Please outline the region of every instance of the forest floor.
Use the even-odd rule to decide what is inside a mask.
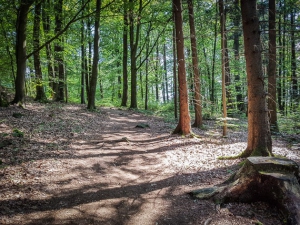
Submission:
[[[223,139],[221,127],[213,120],[204,121],[206,130],[194,129],[199,138],[187,138],[170,134],[176,124],[168,123],[160,118],[145,115],[133,110],[113,108],[101,108],[95,112],[87,111],[84,105],[27,103],[26,110],[15,106],[0,109],[0,224],[70,224],[87,225],[92,224],[113,225],[184,225],[217,224],[221,225],[232,224],[240,225],[253,224],[277,225],[284,224],[281,213],[275,207],[262,202],[248,203],[232,203],[216,206],[212,201],[191,199],[187,193],[192,190],[216,185],[224,181],[239,168],[240,160],[218,160],[217,157],[239,154],[246,147],[247,133],[247,122],[242,120],[232,121],[238,125],[228,130],[228,137]],[[273,140],[273,152],[300,163],[300,149],[298,144],[294,145],[281,136],[275,136]],[[140,128],[135,126],[147,124],[149,127]]]

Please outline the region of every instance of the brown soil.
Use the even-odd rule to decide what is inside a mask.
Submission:
[[[229,129],[227,138],[221,138],[222,131],[214,121],[205,121],[207,130],[193,130],[200,138],[186,138],[169,134],[176,124],[165,123],[162,119],[144,115],[135,111],[110,108],[102,108],[97,112],[89,112],[81,105],[59,105],[30,103],[23,109],[13,106],[6,108],[0,108],[0,143],[6,143],[0,149],[0,220],[0,224],[74,224],[87,225],[91,224],[116,225],[162,225],[235,224],[239,225],[248,224],[283,224],[282,217],[275,207],[262,202],[248,204],[242,203],[233,203],[222,205],[215,205],[212,201],[193,200],[186,194],[191,190],[214,185],[225,181],[232,173],[238,169],[240,160],[218,160],[217,157],[238,154],[246,147],[247,129]],[[283,155],[298,162],[300,158],[299,149],[289,149],[283,141],[273,140],[274,154]],[[21,118],[11,116],[16,112],[22,113]],[[146,124],[150,127],[140,128],[135,126],[139,124]],[[12,132],[16,128],[25,134],[23,138],[19,131]]]

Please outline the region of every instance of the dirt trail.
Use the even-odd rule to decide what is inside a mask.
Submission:
[[[207,131],[196,131],[203,137],[192,139],[170,135],[172,125],[164,122],[161,119],[143,115],[134,111],[108,108],[102,108],[99,113],[86,111],[83,106],[68,105],[54,108],[31,103],[26,110],[11,107],[0,111],[1,133],[8,133],[14,126],[25,132],[25,138],[6,137],[12,139],[12,144],[0,150],[5,168],[0,170],[0,224],[72,224],[151,225],[170,224],[174,225],[197,224],[230,224],[254,224],[259,221],[265,224],[281,224],[278,211],[264,203],[246,204],[231,204],[219,206],[209,201],[192,200],[186,193],[197,188],[210,186],[224,181],[237,167],[238,161],[220,161],[216,158],[221,154],[229,155],[238,153],[245,145],[245,133],[238,131],[231,131],[231,136],[227,139],[221,139],[217,127]],[[299,159],[299,153],[284,148],[283,143],[277,142],[275,149],[295,159]],[[21,112],[24,116],[20,119],[11,118],[12,112]],[[150,127],[136,128],[137,124],[146,124]],[[18,152],[12,156],[11,152],[18,147]]]

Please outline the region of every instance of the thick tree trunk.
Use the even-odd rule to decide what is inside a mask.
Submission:
[[[92,69],[92,73],[89,86],[90,88],[89,93],[88,104],[87,108],[91,110],[92,110],[96,109],[95,102],[96,87],[97,83],[98,71],[99,51],[99,43],[100,37],[99,33],[100,23],[100,17],[101,5],[102,1],[101,0],[97,0],[96,4],[95,23],[94,43],[94,53]]]
[[[179,133],[185,135],[189,135],[191,132],[190,116],[189,111],[188,98],[188,94],[186,76],[185,62],[184,51],[184,42],[182,24],[182,11],[181,0],[173,0],[173,9],[175,16],[176,43],[177,55],[178,74],[179,92],[179,112],[180,110],[179,120],[178,124],[173,133]]]
[[[44,90],[42,73],[40,59],[40,52],[38,51],[34,51],[34,66],[35,70],[36,88],[36,95],[35,100],[38,101],[42,101],[42,102],[47,100],[46,97]],[[38,2],[35,6],[34,26],[33,31],[33,42],[34,50],[37,50],[40,44],[40,31],[41,11],[41,2]]]
[[[266,201],[273,205],[275,205],[284,212],[287,220],[287,224],[293,225],[300,224],[300,202],[299,167],[296,162],[286,159],[271,157],[248,157],[242,167],[228,180],[217,186],[193,191],[190,193],[194,198],[205,199],[213,198],[215,202],[221,203],[234,202],[245,202]]]
[[[264,84],[265,84],[263,75],[262,66],[261,51],[262,51],[260,38],[259,21],[256,12],[256,0],[241,0],[242,18],[243,24],[244,40],[246,64],[247,79],[248,85],[248,141],[246,150],[241,155],[242,157],[255,156],[270,156],[272,153],[272,145],[268,119],[268,111],[266,103],[266,98],[267,94],[264,89]]]
[[[18,11],[17,25],[16,32],[16,52],[17,72],[15,82],[15,96],[12,102],[11,101],[12,104],[19,103],[24,103],[25,99],[25,84],[26,62],[26,31],[28,14],[30,6],[33,4],[34,0],[23,0],[20,4]]]
[[[202,125],[202,113],[201,100],[201,96],[200,89],[201,91],[200,84],[200,74],[198,62],[197,45],[196,39],[196,35],[194,19],[194,13],[193,4],[192,0],[188,0],[189,21],[190,29],[191,50],[192,52],[192,61],[193,75],[194,81],[193,79],[194,87],[194,100],[195,116],[195,120],[193,124],[194,127],[201,127]]]

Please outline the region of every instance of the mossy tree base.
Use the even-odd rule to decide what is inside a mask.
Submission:
[[[299,167],[296,162],[291,160],[273,157],[250,157],[246,159],[245,163],[233,176],[222,184],[214,187],[194,191],[190,193],[193,197],[201,199],[212,199],[216,202],[220,203],[233,202],[246,202],[265,201],[278,207],[286,215],[288,224],[292,225],[296,224],[300,224],[300,202]]]

